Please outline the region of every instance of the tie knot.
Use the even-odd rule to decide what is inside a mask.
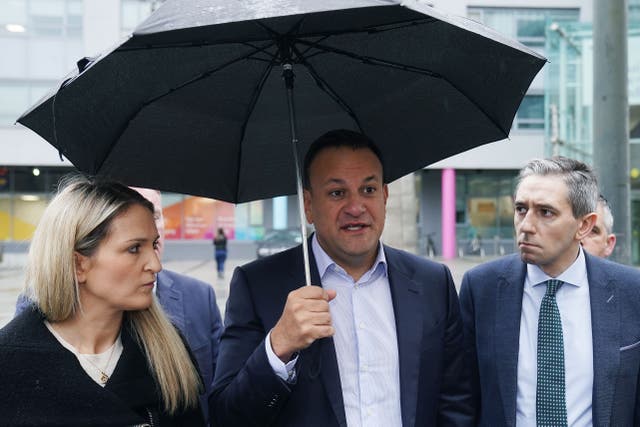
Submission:
[[[546,281],[546,287],[547,285],[546,294],[549,295],[553,296],[555,295],[557,291],[564,282],[563,282],[559,280],[551,279]]]

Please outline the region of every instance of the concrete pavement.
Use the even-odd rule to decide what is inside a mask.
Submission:
[[[204,281],[212,285],[216,294],[218,305],[223,315],[228,295],[229,281],[236,266],[249,262],[252,259],[242,258],[234,258],[227,261],[225,276],[222,280],[217,277],[215,261],[211,259],[174,259],[163,262],[164,268],[188,275]],[[0,328],[9,322],[13,316],[16,298],[23,288],[24,280],[24,266],[27,254],[19,254],[5,254],[4,258],[0,264]],[[464,272],[476,265],[487,260],[476,257],[458,258],[451,260],[436,260],[445,263],[451,270],[456,286],[460,285]]]

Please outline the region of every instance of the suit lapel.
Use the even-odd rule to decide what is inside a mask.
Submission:
[[[305,369],[307,373],[312,379],[318,376],[318,371],[326,392],[326,396],[331,405],[337,420],[339,426],[343,427],[347,427],[341,384],[339,374],[334,343],[332,338],[325,338],[315,342],[307,349],[303,353],[308,361]],[[311,279],[311,283],[315,285],[321,285],[321,281],[313,252],[311,246],[311,236],[308,245]],[[295,273],[297,283],[304,283],[303,259],[300,245],[300,250],[296,250],[297,260],[294,260],[296,268],[292,269]]]
[[[399,357],[401,409],[403,426],[414,426],[416,413],[418,389],[421,338],[423,334],[423,313],[428,313],[429,309],[421,305],[424,300],[418,296],[422,293],[421,288],[412,280],[413,274],[404,267],[406,267],[402,260],[393,249],[385,247],[385,254],[387,261],[389,280],[396,324],[396,331]]]
[[[183,298],[182,292],[173,285],[173,280],[165,271],[160,271],[157,276],[157,287],[156,292],[159,301],[164,310],[170,318],[173,324],[186,336],[188,332],[188,328],[186,328]]]
[[[519,348],[519,339],[522,303],[526,266],[519,259],[515,258],[509,267],[498,279],[496,299],[495,336],[495,369],[497,373],[500,392],[504,406],[506,425],[515,426],[517,386],[517,368]]]
[[[593,349],[593,359],[594,379],[592,400],[594,425],[606,425],[610,424],[616,374],[620,363],[620,343],[618,333],[620,326],[619,308],[616,291],[615,283],[605,274],[604,269],[597,265],[600,261],[585,253],[588,276],[591,308],[591,314]]]

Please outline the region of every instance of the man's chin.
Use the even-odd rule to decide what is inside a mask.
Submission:
[[[526,263],[529,264],[537,264],[535,257],[530,253],[524,252],[521,251],[520,254],[521,260]]]

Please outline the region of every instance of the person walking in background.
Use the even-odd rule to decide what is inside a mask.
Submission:
[[[222,331],[222,322],[213,287],[202,281],[163,268],[157,275],[154,292],[160,304],[172,322],[180,331],[186,339],[196,360],[204,385],[200,398],[204,418],[207,422],[209,417],[208,404],[208,398],[211,393],[216,364],[220,336]],[[165,224],[162,207],[161,193],[157,190],[144,188],[131,187],[152,203],[154,210],[154,217],[159,236],[156,247],[160,259],[162,259],[164,248]],[[34,303],[23,292],[18,298],[16,306],[16,316]]]
[[[591,254],[599,257],[606,258],[610,256],[615,248],[616,240],[616,236],[613,232],[613,225],[614,221],[610,205],[604,197],[600,195],[598,200],[597,209],[597,221],[590,233],[581,242],[584,249]]]
[[[227,239],[225,234],[223,228],[219,227],[213,241],[217,268],[218,278],[224,278],[224,266],[227,256]]]
[[[639,426],[640,420],[640,273],[637,269],[603,260],[586,252],[580,244],[589,234],[596,221],[598,190],[596,178],[588,165],[562,156],[549,159],[530,161],[520,172],[515,194],[514,223],[519,253],[475,267],[464,275],[460,293],[461,310],[474,373],[474,392],[479,426]]]
[[[231,281],[214,387],[210,408],[219,426],[295,426],[316,427],[349,426],[470,426],[472,421],[471,391],[463,344],[462,327],[457,296],[451,274],[446,266],[384,245],[379,241],[384,225],[388,188],[384,180],[383,160],[375,144],[363,134],[346,130],[336,130],[325,134],[313,142],[304,159],[304,204],[307,221],[315,226],[309,247],[312,286],[305,286],[303,259],[301,246],[258,260],[236,269]]]
[[[28,255],[26,279],[34,305],[17,316],[0,331],[0,412],[3,425],[54,425],[77,426],[135,425],[200,426],[204,424],[198,397],[202,384],[197,370],[182,339],[153,297],[154,282],[161,266],[156,249],[159,236],[154,221],[152,204],[136,192],[123,185],[77,176],[62,183],[59,191],[45,210],[33,236]]]

